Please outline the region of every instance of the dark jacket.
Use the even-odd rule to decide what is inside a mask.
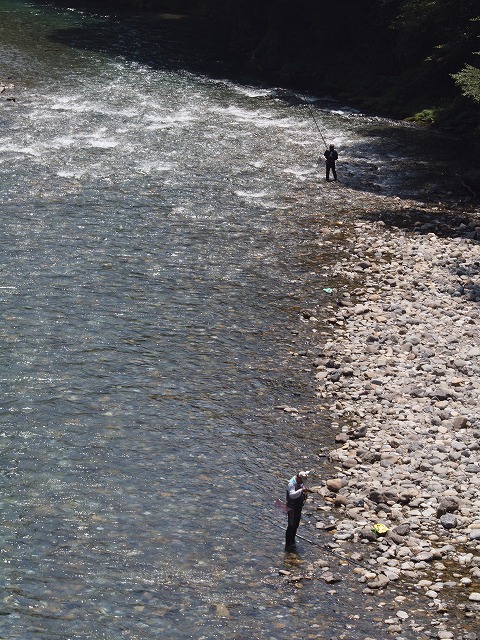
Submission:
[[[324,154],[324,156],[326,159],[326,163],[330,165],[334,165],[335,161],[338,159],[338,154],[336,150],[333,150],[327,149]]]

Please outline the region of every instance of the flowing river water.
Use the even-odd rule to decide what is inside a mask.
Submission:
[[[411,195],[411,179],[419,180],[420,164],[412,171],[412,144],[420,146],[426,137],[416,130],[321,101],[314,103],[319,124],[340,150],[339,177],[349,185],[326,185],[315,161],[322,146],[306,106],[274,98],[276,92],[194,72],[184,64],[185,54],[162,53],[162,48],[144,48],[150,25],[139,28],[87,13],[12,0],[0,0],[0,81],[16,83],[4,92],[0,109],[1,245],[0,297],[1,301],[1,568],[0,635],[1,639],[83,639],[288,638],[365,637],[380,624],[375,608],[362,609],[362,594],[348,566],[340,589],[313,580],[300,589],[279,580],[278,570],[289,566],[283,548],[282,516],[273,512],[274,499],[283,496],[286,481],[298,467],[315,467],[321,475],[325,461],[319,454],[331,440],[327,411],[317,407],[309,360],[290,356],[303,347],[298,311],[310,305],[329,307],[330,267],[341,248],[322,240],[322,231],[372,190]],[[295,420],[278,405],[302,407],[304,420]],[[318,549],[303,545],[300,558],[310,562],[319,556]]]

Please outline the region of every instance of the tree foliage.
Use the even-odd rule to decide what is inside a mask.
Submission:
[[[471,65],[466,65],[459,73],[451,75],[460,87],[463,95],[473,99],[475,101],[480,103],[480,69]]]

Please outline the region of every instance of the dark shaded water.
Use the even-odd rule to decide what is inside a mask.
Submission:
[[[174,58],[153,66],[137,60],[134,53],[143,46],[132,30],[117,46],[116,56],[104,46],[107,21],[78,12],[0,0],[0,79],[14,78],[16,103],[2,100],[0,114],[1,230],[1,515],[3,589],[0,610],[0,634],[3,640],[38,638],[252,638],[325,637],[345,629],[344,609],[361,605],[361,596],[345,587],[343,594],[314,581],[302,590],[285,588],[276,573],[284,564],[282,531],[266,524],[259,514],[281,522],[271,509],[296,466],[322,468],[317,454],[328,441],[328,416],[317,410],[308,359],[290,358],[290,352],[303,348],[298,316],[301,307],[331,302],[322,288],[339,284],[328,279],[328,265],[337,258],[330,245],[322,246],[320,229],[354,203],[355,193],[370,188],[370,169],[383,189],[408,189],[408,175],[394,176],[393,163],[408,163],[408,145],[421,134],[392,123],[365,118],[344,109],[320,108],[318,118],[351,162],[345,172],[350,189],[324,189],[315,162],[319,149],[308,110],[269,98],[272,92],[183,71]],[[376,626],[375,615],[364,612],[348,637],[362,637]],[[281,403],[309,410],[305,420],[297,420],[274,408]],[[307,561],[318,556],[314,549],[303,549]]]

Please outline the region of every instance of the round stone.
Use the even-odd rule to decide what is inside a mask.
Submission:
[[[443,528],[447,530],[457,527],[457,519],[455,515],[451,513],[446,513],[439,518],[439,521]]]
[[[327,488],[331,491],[336,492],[340,490],[343,486],[343,481],[339,478],[338,478],[327,479],[326,484]]]

